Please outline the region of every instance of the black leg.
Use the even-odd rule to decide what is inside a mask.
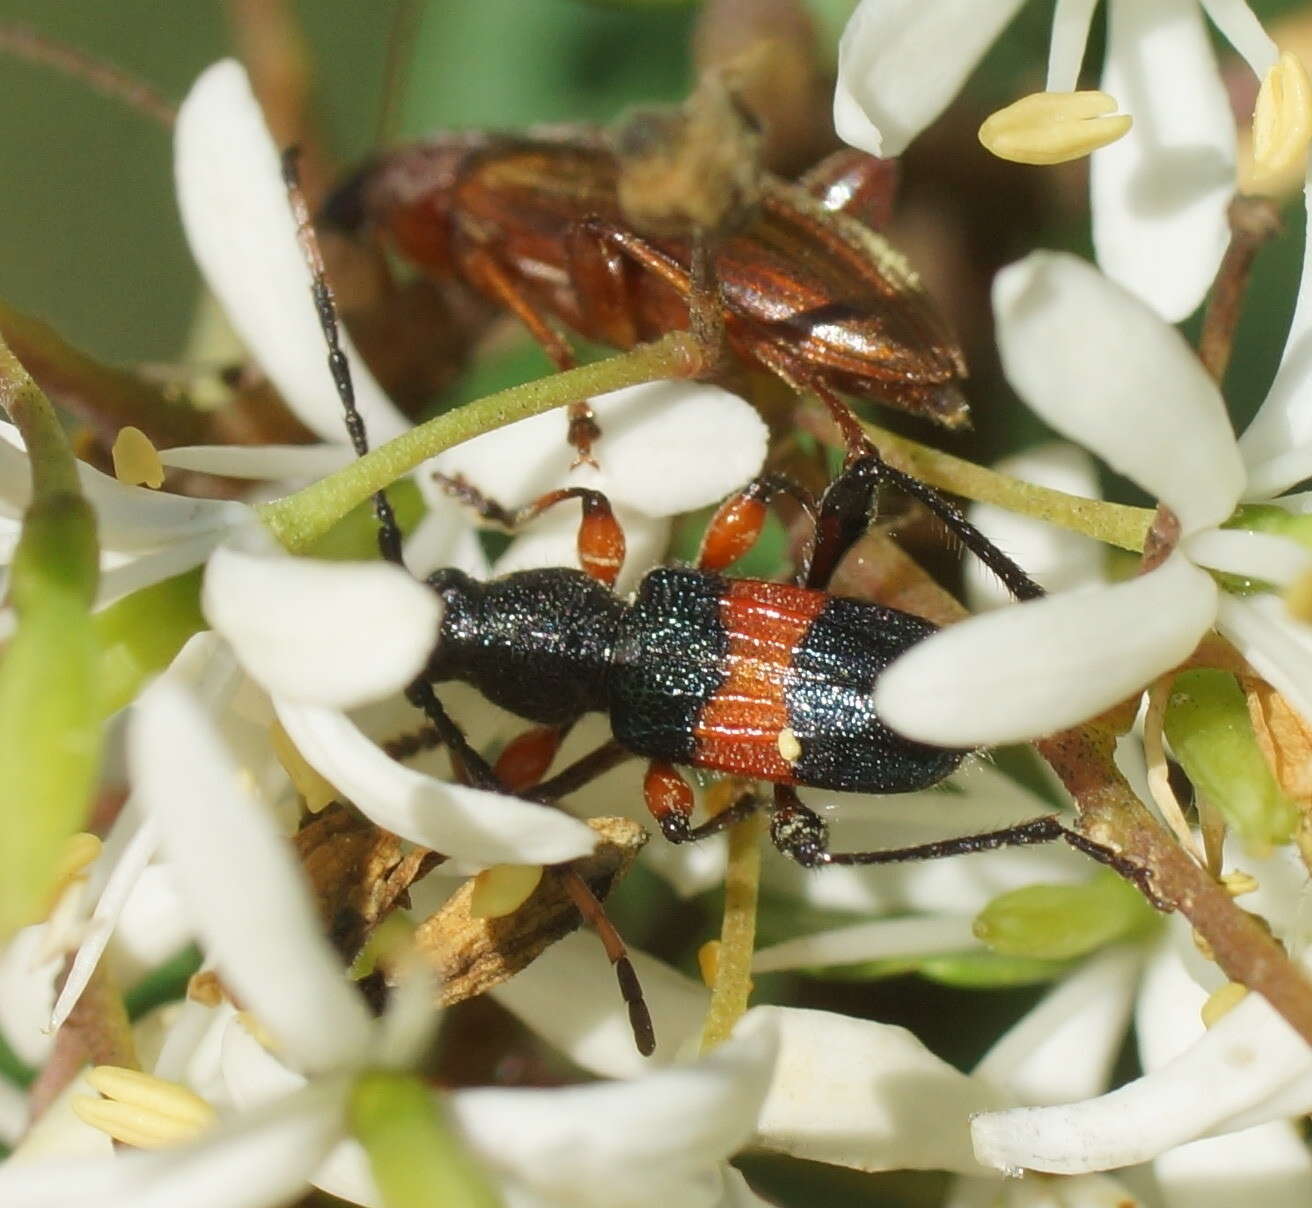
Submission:
[[[874,851],[833,853],[829,849],[828,827],[819,816],[800,801],[795,790],[789,786],[776,786],[771,823],[771,838],[777,848],[803,867],[812,868],[834,865],[870,865],[922,861],[1016,846],[1028,846],[1065,838],[1082,851],[1088,842],[1064,826],[1056,815],[1048,815],[996,831],[958,837],[909,847]]]
[[[962,513],[929,485],[892,467],[871,446],[868,453],[847,465],[821,498],[816,541],[805,582],[807,586],[825,588],[842,558],[868,528],[880,485],[893,485],[927,506],[976,557],[993,570],[1017,599],[1028,600],[1044,595],[1042,588],[965,518]]]

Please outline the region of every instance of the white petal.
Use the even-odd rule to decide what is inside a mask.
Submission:
[[[982,950],[983,944],[972,934],[973,917],[969,915],[932,915],[880,920],[824,931],[782,942],[757,951],[752,964],[753,971],[760,973],[810,967],[851,964],[877,960],[895,959]]]
[[[1312,183],[1304,184],[1305,238],[1298,296],[1277,375],[1266,398],[1240,440],[1241,451],[1249,471],[1249,482],[1245,497],[1251,500],[1266,500],[1312,474],[1312,238],[1308,238],[1307,226],[1312,223]],[[1308,180],[1312,182],[1312,168]]]
[[[1303,1208],[1312,1201],[1312,1158],[1294,1126],[1284,1120],[1218,1137],[1194,1142],[1167,1152],[1155,1161],[1153,1173],[1168,1208],[1232,1208],[1237,1204],[1261,1202],[1262,1208]]]
[[[416,577],[422,579],[438,568],[454,567],[480,579],[488,577],[488,563],[472,521],[472,514],[445,495],[436,494],[427,499],[428,510],[405,542],[404,551],[406,565]]]
[[[1260,1103],[1312,1068],[1312,1054],[1300,1036],[1259,996],[1252,993],[1191,1047],[1161,1068],[1109,1094],[1069,1105],[987,1113],[972,1122],[975,1147],[979,1160],[1003,1170],[1026,1168],[1059,1173],[1075,1173],[1116,1168],[1144,1161],[1201,1136],[1225,1120]]]
[[[719,1189],[704,1175],[749,1140],[755,1117],[770,1080],[778,1041],[770,1010],[757,1009],[742,1019],[729,1041],[694,1064],[657,1071],[631,1081],[540,1090],[459,1090],[449,1098],[453,1116],[475,1152],[495,1171],[509,1174],[555,1203],[606,1208],[689,1202],[683,1198],[690,1185],[704,1184],[711,1205]]]
[[[1312,552],[1295,540],[1274,534],[1243,529],[1206,529],[1185,538],[1181,544],[1183,552],[1196,563],[1217,570],[1282,586],[1286,586],[1312,567]]]
[[[130,768],[142,808],[158,830],[162,845],[178,875],[177,885],[199,935],[237,998],[258,1017],[298,1065],[310,1071],[358,1060],[369,1041],[372,1026],[362,1001],[347,981],[344,969],[324,938],[314,906],[287,844],[276,834],[264,806],[254,798],[193,695],[165,677],[148,690],[135,707],[128,739]]]
[[[605,1077],[633,1077],[654,1065],[669,1064],[686,1041],[700,1032],[710,995],[706,988],[639,950],[628,949],[655,1024],[657,1047],[653,1058],[643,1058],[636,1052],[626,1011],[620,998],[614,972],[595,934],[577,931],[553,945],[548,958],[537,961],[491,991],[493,997],[578,1066]]]
[[[77,463],[81,488],[97,513],[98,535],[102,548],[126,552],[152,550],[176,540],[220,532],[250,516],[248,507],[237,502],[190,498],[124,484],[82,462]],[[0,423],[0,514],[20,517],[30,501],[30,465],[12,424]]]
[[[1202,7],[1226,39],[1246,61],[1260,81],[1275,63],[1278,55],[1277,48],[1248,4],[1241,0],[1201,0]]]
[[[243,68],[235,60],[223,60],[201,74],[180,107],[175,130],[175,176],[182,221],[192,253],[235,330],[296,415],[325,441],[347,443],[342,411],[327,364],[327,351],[310,296],[311,277],[299,248],[278,157]],[[350,360],[358,406],[372,443],[378,444],[408,429],[410,425],[391,404],[342,332],[342,346]]]
[[[223,532],[215,531],[175,541],[154,552],[141,555],[102,572],[97,589],[96,608],[103,608],[134,592],[176,576],[204,563],[225,536]]]
[[[1128,1024],[1135,981],[1142,964],[1140,953],[1130,947],[1115,947],[1093,957],[1055,987],[990,1049],[973,1074],[997,1086],[1023,1104],[1059,1103],[1094,1095],[1105,1090]]]
[[[578,508],[564,505],[552,509],[526,527],[494,565],[493,576],[499,576],[530,568],[564,566],[579,568],[577,545],[579,522]],[[615,508],[615,514],[624,531],[626,548],[624,562],[614,590],[623,596],[634,589],[642,575],[663,560],[668,546],[671,523],[666,517],[657,518],[626,508]]]
[[[1186,534],[1228,518],[1244,486],[1244,473],[1221,395],[1184,339],[1136,299],[1073,255],[1040,251],[1000,272],[992,288],[999,347],[1006,375],[1030,407],[1061,434],[1092,451],[1174,510]]]
[[[1274,687],[1308,720],[1312,722],[1312,628],[1290,617],[1281,597],[1267,593],[1245,597],[1222,593],[1219,604],[1218,629],[1236,648],[1256,671]]]
[[[0,1166],[0,1202],[9,1208],[10,1202],[4,1195],[10,1168],[32,1164],[47,1168],[46,1163],[51,1160],[66,1164],[90,1161],[93,1165],[113,1154],[115,1145],[106,1133],[82,1120],[74,1111],[72,1105],[76,1095],[96,1095],[83,1071],[76,1074],[23,1135],[8,1161]]]
[[[101,957],[121,913],[156,849],[158,842],[153,825],[147,822],[140,825],[114,862],[107,881],[94,909],[84,938],[76,954],[54,1006],[49,1026],[52,1031],[60,1027],[78,1001]]]
[[[564,484],[588,486],[602,491],[615,503],[659,517],[713,504],[757,474],[763,461],[768,433],[762,420],[745,401],[719,387],[683,382],[653,382],[616,391],[591,402],[603,435],[592,447],[599,471],[585,467],[569,470],[576,453],[565,441],[566,420],[562,411],[544,413],[478,437],[438,456],[431,464],[447,476],[462,476],[489,497],[512,509]]]
[[[53,1042],[50,1026],[50,1013],[55,991],[55,981],[63,967],[64,955],[60,952],[49,953],[46,945],[47,925],[36,924],[18,931],[0,953],[0,1033],[8,1046],[21,1061],[35,1068],[43,1065],[49,1056]]]
[[[1049,593],[1100,582],[1104,574],[1102,546],[1091,538],[992,504],[975,504],[969,508],[969,519]],[[1091,457],[1080,447],[1064,442],[1048,442],[997,463],[996,469],[1008,476],[1084,498],[1100,499],[1097,473]],[[963,564],[968,603],[974,611],[1011,603],[1013,598],[997,577],[976,558],[967,558]]]
[[[391,994],[378,1024],[374,1060],[380,1068],[408,1070],[415,1068],[431,1046],[440,1015],[435,1008],[436,994],[435,979],[428,970],[409,966]]]
[[[932,1054],[912,1033],[898,1027],[817,1011],[766,1006],[755,1010],[776,1020],[782,1040],[774,1078],[758,1121],[757,1144],[794,1156],[869,1171],[900,1169],[940,1169],[979,1174],[980,1169],[971,1152],[968,1128],[970,1115],[996,1105],[998,1098],[986,1085],[963,1075]]]
[[[216,550],[207,567],[202,597],[203,611],[213,627],[230,641],[243,667],[272,694],[325,706],[352,707],[396,692],[416,677],[431,656],[443,608],[439,597],[400,568],[381,562],[330,562],[276,555],[250,554],[230,546]]]
[[[840,42],[838,78],[834,107],[834,126],[842,141],[876,156],[895,157],[944,110],[991,45],[1020,8],[1022,0],[863,0],[849,21]]]
[[[29,1116],[27,1096],[24,1091],[6,1079],[0,1077],[0,1143],[9,1148],[13,1147],[27,1128]]]
[[[263,1208],[292,1201],[342,1125],[346,1084],[340,1082],[310,1087],[293,1098],[224,1124],[192,1145],[146,1153],[132,1153],[108,1159],[30,1164],[7,1163],[0,1168],[0,1200],[9,1208],[63,1208],[82,1203],[111,1208]]]
[[[1195,310],[1213,278],[1229,239],[1226,212],[1235,188],[1235,127],[1228,100],[1196,0],[1110,0],[1107,61],[1101,85],[1135,121],[1127,135],[1094,154],[1090,170],[1094,245],[1101,268],[1173,323]]]
[[[580,822],[559,811],[506,796],[437,780],[396,762],[360,732],[354,723],[342,713],[281,700],[275,702],[281,723],[307,761],[377,824],[408,840],[473,865],[555,863],[587,854],[595,845],[595,834]]]
[[[338,443],[302,445],[265,445],[255,446],[233,445],[186,446],[160,450],[160,460],[166,466],[242,479],[318,479],[350,464],[356,457],[350,446],[340,442],[346,440],[344,427]]]
[[[926,743],[962,747],[1028,740],[1080,723],[1145,687],[1155,677],[1184,659],[1215,620],[1218,592],[1211,578],[1177,552],[1153,572],[1111,587],[1047,598],[972,618],[932,636],[896,661],[881,677],[875,689],[876,710],[890,727]]]

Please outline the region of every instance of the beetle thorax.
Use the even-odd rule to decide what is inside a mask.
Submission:
[[[427,674],[435,681],[459,680],[472,684],[485,698],[517,715],[542,724],[560,724],[587,712],[607,709],[607,675],[617,628],[626,605],[600,584],[576,569],[549,568],[519,572],[483,584],[456,570],[441,570],[427,579],[447,603],[437,643]]]

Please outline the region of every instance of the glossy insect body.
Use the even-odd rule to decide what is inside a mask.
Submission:
[[[458,276],[519,316],[562,368],[571,355],[541,316],[553,316],[588,339],[623,348],[689,325],[691,254],[688,239],[641,237],[626,225],[617,198],[617,161],[604,145],[581,135],[568,141],[458,134],[400,149],[369,164],[328,203],[326,218],[351,229],[374,223],[386,232],[405,256],[432,276]],[[744,230],[721,241],[715,255],[727,342],[740,359],[775,373],[796,387],[842,391],[882,401],[951,426],[966,422],[966,405],[955,384],[966,373],[962,355],[915,274],[883,237],[799,187],[767,176],[757,216]]]
[[[557,726],[590,711],[608,712],[616,741],[633,753],[657,761],[712,769],[779,784],[876,793],[906,792],[939,782],[957,766],[964,753],[916,744],[886,729],[871,704],[874,682],[892,660],[933,631],[934,626],[909,614],[803,587],[721,576],[704,570],[664,567],[647,573],[630,605],[584,573],[561,568],[524,571],[485,584],[445,569],[428,580],[448,604],[429,675],[433,680],[464,679],[498,705],[535,722]]]

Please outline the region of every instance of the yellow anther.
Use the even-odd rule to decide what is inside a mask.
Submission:
[[[1302,181],[1305,171],[1309,143],[1312,139],[1312,82],[1298,57],[1285,50],[1263,79],[1255,106],[1252,127],[1252,162],[1241,174],[1240,191],[1246,195],[1278,198],[1292,191]]]
[[[103,846],[96,835],[80,831],[68,839],[61,854],[54,884],[50,898],[52,905],[89,867],[99,856]]]
[[[484,870],[476,875],[469,904],[470,915],[475,918],[486,919],[503,917],[518,909],[530,896],[540,881],[543,871],[541,865],[497,865]]]
[[[1239,870],[1235,870],[1221,877],[1221,884],[1228,894],[1233,898],[1256,891],[1260,886],[1259,881],[1249,873]]]
[[[115,474],[119,481],[131,485],[144,485],[153,489],[160,488],[164,479],[164,469],[157,450],[146,434],[136,427],[128,426],[119,430],[112,449],[112,457]]]
[[[312,814],[319,812],[340,796],[335,787],[307,762],[280,724],[274,722],[270,732],[272,749],[299,796],[304,800],[306,808]]]
[[[1301,573],[1284,589],[1283,597],[1287,612],[1293,619],[1306,623],[1312,623],[1312,569]]]
[[[704,984],[710,987],[714,984],[718,969],[720,946],[720,942],[717,938],[706,942],[698,949],[697,958],[699,970]]]
[[[1076,92],[1042,92],[1031,94],[992,114],[979,128],[979,139],[985,148],[1000,158],[1019,163],[1049,165],[1080,158],[1119,139],[1131,128],[1132,117],[1115,113],[1117,102],[1107,94],[1097,91]]]
[[[116,1140],[140,1148],[158,1148],[185,1143],[193,1139],[214,1123],[217,1114],[209,1104],[184,1086],[131,1069],[101,1065],[89,1072],[88,1081],[104,1097],[100,1099],[78,1095],[72,1099],[73,1111],[85,1122],[107,1133]]]
[[[224,989],[216,973],[211,970],[202,970],[192,975],[188,981],[186,991],[187,1000],[209,1008],[218,1007],[225,999]]]
[[[1240,983],[1228,982],[1212,993],[1201,1008],[1200,1014],[1204,1026],[1209,1029],[1241,1002],[1248,992],[1247,988]]]

